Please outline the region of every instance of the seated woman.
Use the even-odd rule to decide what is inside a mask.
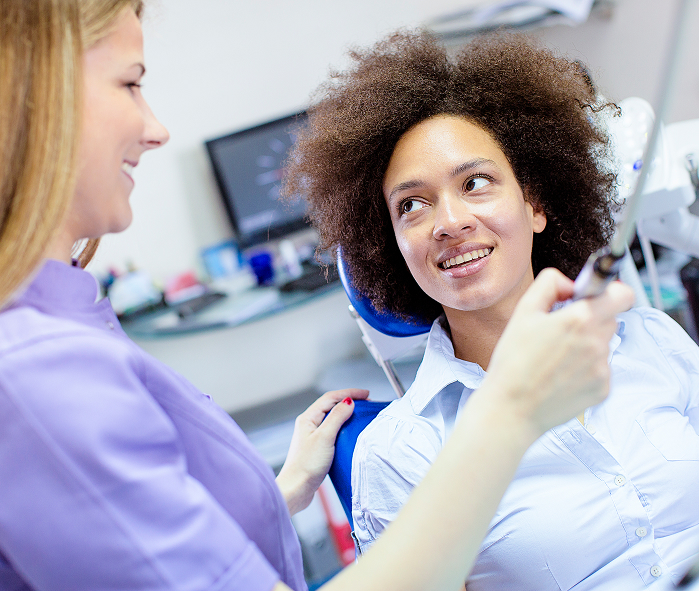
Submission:
[[[286,192],[307,194],[323,248],[341,245],[357,287],[382,311],[434,320],[422,364],[408,394],[385,409],[360,437],[353,459],[353,512],[360,549],[367,549],[391,522],[445,444],[468,399],[484,380],[493,352],[521,296],[543,267],[555,267],[574,278],[591,252],[605,244],[613,230],[615,176],[606,166],[609,141],[595,114],[617,107],[600,102],[584,69],[521,36],[497,35],[477,39],[450,60],[446,50],[424,34],[395,34],[368,51],[353,51],[354,66],[323,86],[289,164]],[[612,385],[609,399],[545,434],[528,450],[499,507],[466,586],[474,590],[638,589],[663,577],[678,581],[699,546],[699,349],[678,325],[658,310],[637,308],[618,316],[618,331],[610,346]],[[463,496],[480,476],[474,473],[463,480]]]

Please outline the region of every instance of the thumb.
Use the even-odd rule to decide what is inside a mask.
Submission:
[[[327,414],[325,418],[317,430],[317,433],[331,442],[334,442],[340,429],[347,419],[352,415],[354,408],[354,403],[351,397],[347,397],[336,404]]]
[[[572,297],[574,293],[574,282],[556,269],[548,268],[541,271],[535,280],[522,297],[517,305],[517,309],[532,312],[549,312],[554,304],[568,299]]]
[[[633,289],[619,281],[614,281],[608,285],[603,293],[591,299],[590,302],[591,307],[601,318],[613,318],[618,314],[632,308],[635,299]]]

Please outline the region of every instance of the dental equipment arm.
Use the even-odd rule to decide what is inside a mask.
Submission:
[[[662,121],[666,113],[671,90],[674,86],[674,80],[677,74],[681,42],[688,18],[689,0],[679,0],[679,6],[677,10],[670,38],[674,40],[666,59],[657,116],[654,121],[650,135],[643,151],[643,156],[640,162],[640,172],[632,195],[626,200],[625,215],[610,245],[592,254],[576,279],[573,300],[600,294],[609,283],[617,277],[630,239],[633,234],[635,222],[642,203],[642,195],[647,192],[646,181],[651,171],[662,126]]]

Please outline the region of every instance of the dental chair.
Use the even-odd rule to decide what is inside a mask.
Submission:
[[[341,249],[338,249],[337,266],[340,279],[350,302],[349,309],[350,313],[357,323],[362,334],[362,339],[374,359],[384,372],[398,398],[403,396],[405,392],[392,361],[425,342],[432,323],[417,319],[409,323],[392,314],[378,312],[367,298],[358,292],[352,284],[351,274],[343,257]],[[353,452],[359,435],[363,430],[390,402],[384,401],[356,400],[353,413],[340,430],[336,439],[334,460],[329,471],[329,475],[350,524],[353,524],[352,515],[351,469]]]

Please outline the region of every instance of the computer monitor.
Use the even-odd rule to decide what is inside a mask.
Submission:
[[[212,164],[218,186],[241,249],[246,248],[307,228],[306,203],[301,197],[291,202],[280,200],[280,184],[284,174],[283,164],[290,148],[295,141],[295,130],[305,122],[306,114],[302,112],[206,141],[205,145]]]

